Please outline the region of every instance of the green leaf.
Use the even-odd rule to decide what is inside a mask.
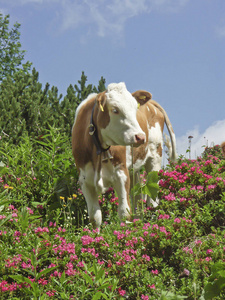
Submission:
[[[57,268],[58,267],[52,267],[47,269],[46,269],[42,271],[39,273],[38,272],[37,279],[37,280],[43,276],[49,273]]]
[[[17,282],[22,283],[24,283],[25,282],[29,284],[33,287],[34,286],[34,282],[32,281],[28,278],[21,275],[11,275],[9,276]]]
[[[103,298],[108,300],[109,298],[104,294],[100,291],[98,291],[92,298],[92,300],[97,300],[102,298],[103,296]]]
[[[83,272],[81,273],[83,278],[85,279],[86,283],[92,286],[93,284],[93,282],[90,276],[87,274]]]

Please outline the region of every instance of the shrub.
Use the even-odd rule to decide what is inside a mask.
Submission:
[[[224,243],[225,167],[224,160],[214,156],[192,160],[179,159],[177,164],[171,164],[159,172],[159,193],[160,203],[157,208],[147,207],[144,199],[139,206],[143,211],[141,220],[135,218],[132,223],[120,222],[117,218],[117,198],[112,189],[99,200],[102,206],[104,219],[100,234],[88,224],[88,219],[84,213],[86,206],[82,195],[77,184],[77,175],[71,155],[69,142],[57,129],[51,128],[48,134],[38,141],[26,139],[16,147],[5,145],[1,148],[0,181],[0,256],[0,293],[2,299],[128,299],[212,299],[221,299],[225,297],[224,278],[224,263],[225,247]]]

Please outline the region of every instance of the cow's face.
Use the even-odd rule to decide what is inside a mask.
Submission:
[[[124,83],[119,83],[117,84],[110,84],[104,96],[104,108],[102,107],[105,111],[99,114],[99,117],[108,118],[107,126],[105,128],[101,128],[101,135],[103,140],[105,144],[109,145],[132,145],[137,146],[145,142],[145,134],[141,128],[137,120],[136,116],[138,104],[135,98],[128,92]]]

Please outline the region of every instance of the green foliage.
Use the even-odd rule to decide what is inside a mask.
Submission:
[[[147,177],[146,181],[138,182],[131,191],[131,195],[132,194],[135,196],[142,194],[149,195],[147,196],[151,197],[154,201],[157,197],[159,189],[158,182],[158,172],[156,171],[151,171],[147,176]]]
[[[70,139],[76,108],[82,100],[86,98],[91,93],[105,90],[105,80],[102,76],[97,88],[91,84],[86,85],[87,81],[87,76],[82,72],[81,78],[75,86],[70,85],[67,91],[67,95],[63,98],[62,94],[58,94],[58,87],[51,87],[47,82],[44,89],[39,81],[39,73],[34,69],[30,72],[31,65],[29,62],[22,64],[24,57],[24,51],[20,50],[21,45],[19,41],[20,37],[19,29],[20,25],[16,23],[10,31],[9,28],[9,15],[4,18],[0,14],[0,108],[1,113],[0,126],[0,138],[4,141],[17,144],[27,135],[33,138],[40,138],[46,134],[46,130],[53,126],[60,128]]]
[[[26,206],[33,208],[39,207],[39,217],[48,220],[55,218],[62,221],[65,217],[70,217],[69,225],[73,224],[84,224],[83,211],[86,206],[83,196],[79,191],[77,182],[78,178],[77,170],[74,166],[74,161],[72,155],[70,142],[65,134],[58,129],[51,127],[41,139],[32,140],[26,136],[19,145],[12,145],[8,143],[1,144],[0,151],[0,174],[2,182],[5,186],[9,187],[7,196],[6,191],[2,191],[5,198],[4,203],[6,205],[18,202]],[[74,219],[71,212],[75,210],[79,211],[78,217]],[[15,194],[13,199],[10,198],[11,190]],[[22,218],[22,225],[26,220],[26,214]]]
[[[225,299],[224,245],[225,227],[225,162],[222,158],[219,146],[206,148],[201,159],[191,160],[180,158],[176,164],[172,163],[158,173],[154,172],[146,175],[134,189],[135,194],[144,193],[154,198],[158,195],[160,202],[158,207],[147,206],[142,200],[142,220],[136,219],[131,223],[119,222],[117,215],[118,199],[112,188],[99,200],[103,213],[103,224],[100,233],[89,225],[85,201],[78,185],[78,174],[72,158],[70,136],[76,107],[90,92],[99,92],[105,90],[105,81],[102,77],[97,88],[87,83],[87,78],[83,72],[78,84],[69,86],[66,97],[59,95],[56,87],[50,88],[48,83],[43,89],[38,80],[38,72],[34,69],[29,73],[29,64],[21,67],[24,52],[20,50],[18,25],[10,32],[8,28],[8,17],[1,17],[2,61],[0,91],[1,129],[0,163],[0,299],[139,299],[202,299]],[[4,43],[4,39],[10,41],[8,49]],[[13,60],[9,64],[9,56]]]
[[[9,27],[9,15],[4,16],[0,12],[0,84],[3,79],[7,77],[7,76],[12,77],[14,73],[22,69],[28,71],[31,64],[28,62],[22,65],[23,60],[25,51],[21,50],[20,35],[19,29],[21,24],[15,23],[11,29]]]
[[[222,152],[220,145],[216,145],[212,147],[210,147],[206,146],[203,153],[202,152],[202,157],[203,159],[207,159],[208,157],[212,156],[216,157],[215,156],[220,159],[223,159],[224,158]]]
[[[18,146],[6,144],[0,148],[0,162],[0,289],[1,299],[24,299],[91,299],[194,299],[223,299],[225,295],[224,253],[225,249],[224,243],[225,169],[224,161],[209,155],[206,160],[199,159],[195,161],[181,160],[176,165],[172,164],[159,172],[159,197],[161,202],[157,208],[143,204],[143,220],[137,219],[130,223],[119,222],[117,216],[117,198],[112,189],[99,200],[103,211],[103,224],[100,233],[92,228],[85,216],[86,205],[77,185],[77,176],[69,148],[69,142],[59,129],[51,128],[41,140],[32,140],[27,137]],[[149,173],[147,181],[156,183],[158,179],[155,173]]]
[[[211,270],[211,274],[209,277],[208,283],[205,286],[202,298],[206,300],[208,300],[212,299],[217,296],[220,296],[221,292],[224,291],[225,291],[225,263],[220,261],[212,265]]]

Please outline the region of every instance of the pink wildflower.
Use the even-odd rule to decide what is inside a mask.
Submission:
[[[208,262],[212,260],[212,258],[211,257],[207,257],[204,259]]]
[[[176,223],[180,223],[182,221],[178,218],[175,218],[174,221]]]
[[[153,285],[148,285],[149,288],[153,289],[157,288],[155,286],[155,284],[151,284]]]
[[[80,261],[77,265],[77,267],[83,268],[81,267],[84,267],[84,264],[82,260],[81,263]]]
[[[55,295],[55,291],[49,291],[45,293],[50,297],[53,297]]]
[[[118,292],[121,296],[125,296],[126,292],[126,291],[121,289],[121,287],[118,288]]]
[[[196,240],[195,243],[197,245],[201,245],[202,243],[202,241],[200,240]]]
[[[213,252],[213,250],[211,249],[207,249],[206,254],[214,253]]]
[[[143,257],[146,261],[150,261],[150,256],[149,256],[145,254],[146,255],[142,255],[142,259]]]

